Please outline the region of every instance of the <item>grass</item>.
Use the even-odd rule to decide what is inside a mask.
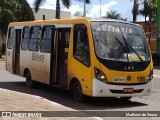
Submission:
[[[0,61],[5,61],[6,56],[4,55],[3,54],[1,59],[0,57]]]

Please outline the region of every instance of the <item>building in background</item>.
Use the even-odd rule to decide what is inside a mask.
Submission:
[[[56,14],[56,10],[48,9],[44,9],[43,8],[39,9],[39,10],[36,14],[34,8],[33,10],[35,18],[35,20],[44,20],[55,19]],[[60,15],[60,19],[72,18],[71,17],[71,12],[63,11],[61,11]]]
[[[142,26],[145,32],[145,33],[152,32],[156,32],[157,30],[156,22],[151,22],[149,26],[149,24],[147,21],[146,28],[145,27],[145,22],[143,21],[141,22],[135,22],[138,24]],[[146,36],[147,36],[150,47],[151,50],[156,52],[156,34],[152,34],[150,35],[146,34]]]

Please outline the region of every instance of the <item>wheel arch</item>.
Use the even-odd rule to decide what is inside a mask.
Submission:
[[[72,93],[72,89],[75,81],[78,81],[79,82],[78,78],[75,77],[71,79],[69,83],[69,91],[71,95]]]

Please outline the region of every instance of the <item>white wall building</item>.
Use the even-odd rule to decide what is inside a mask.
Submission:
[[[47,20],[51,19],[55,19],[56,14],[56,10],[48,9],[44,9],[43,8],[39,9],[39,10],[36,14],[34,8],[33,10],[35,18],[35,20],[43,20],[43,19]],[[60,15],[60,19],[71,18],[71,13],[66,11],[61,11]]]

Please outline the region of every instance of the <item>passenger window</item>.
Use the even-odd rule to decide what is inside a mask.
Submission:
[[[74,46],[73,44],[74,48],[74,58],[81,62],[82,63],[87,66],[90,66],[90,56],[89,45],[87,32],[86,27],[85,25],[75,25],[74,28]]]
[[[12,49],[13,45],[14,35],[14,28],[12,27],[13,28],[9,28],[8,39],[8,46],[7,44],[8,48],[8,49]]]
[[[23,50],[27,50],[28,48],[28,44],[29,40],[30,30],[29,26],[27,26],[23,28],[22,40],[21,45],[21,49]]]
[[[50,53],[51,51],[51,40],[53,39],[52,36],[52,31],[54,27],[52,26],[44,26],[42,30],[42,35],[41,46],[40,50],[41,52],[45,52]]]
[[[39,49],[39,44],[41,32],[41,27],[39,26],[34,26],[36,27],[31,27],[30,35],[29,46],[28,46],[30,51],[38,51]]]

